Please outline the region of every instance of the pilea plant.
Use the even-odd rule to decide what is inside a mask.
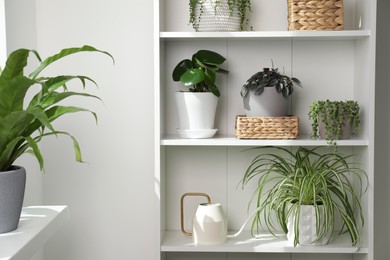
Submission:
[[[285,98],[292,94],[294,89],[294,85],[297,86],[302,87],[301,83],[298,79],[293,77],[289,77],[280,73],[277,68],[271,67],[273,68],[265,68],[261,71],[256,73],[250,78],[247,81],[243,86],[241,91],[241,95],[243,98],[251,91],[253,91],[255,95],[259,95],[263,93],[265,87],[275,87],[278,93],[281,93]]]
[[[309,109],[309,117],[312,121],[312,130],[311,137],[316,138],[320,137],[319,123],[324,124],[325,138],[329,144],[336,144],[336,140],[342,139],[343,132],[342,131],[345,124],[351,125],[351,133],[357,133],[359,129],[360,121],[360,108],[357,101],[350,100],[346,101],[328,101],[330,100],[323,101],[317,100],[312,103]]]
[[[244,28],[244,23],[248,24],[248,20],[246,16],[248,11],[251,11],[251,4],[250,0],[227,0],[227,1],[229,7],[230,15],[232,15],[236,7],[240,18],[240,29],[243,30]],[[202,18],[202,16],[204,4],[207,0],[189,0],[189,5],[190,15],[189,22],[193,27],[197,32],[199,27],[199,23]],[[213,0],[215,12],[223,0]],[[200,13],[198,16],[196,13],[197,6],[199,6]]]
[[[189,92],[210,92],[219,98],[220,92],[216,84],[216,73],[223,73],[225,74],[229,72],[219,67],[226,59],[218,53],[208,50],[200,50],[194,54],[191,59],[185,59],[179,62],[174,69],[172,73],[172,78],[175,82],[179,82],[183,83],[187,87],[189,87]]]

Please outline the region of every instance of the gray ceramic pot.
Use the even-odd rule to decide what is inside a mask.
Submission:
[[[289,98],[284,98],[282,94],[277,92],[275,87],[265,87],[263,93],[256,95],[251,90],[243,99],[246,116],[251,117],[270,117],[287,116],[289,109]]]
[[[0,233],[4,233],[9,232],[15,230],[18,226],[22,208],[24,196],[26,177],[26,173],[24,168],[19,166],[11,166],[9,171],[0,172]]]

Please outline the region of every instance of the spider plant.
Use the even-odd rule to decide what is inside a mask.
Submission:
[[[254,158],[247,169],[241,182],[243,188],[252,181],[257,181],[257,187],[254,192],[250,204],[254,202],[259,209],[254,218],[251,226],[252,236],[265,228],[274,235],[280,229],[287,234],[288,230],[287,222],[290,216],[294,218],[294,247],[299,243],[299,237],[300,209],[300,205],[311,205],[315,208],[317,224],[316,226],[317,238],[313,243],[329,237],[329,242],[335,230],[336,219],[340,217],[342,225],[340,233],[348,232],[351,239],[352,245],[356,245],[360,239],[359,229],[364,223],[360,199],[367,183],[367,177],[366,172],[350,162],[353,155],[344,155],[332,152],[320,152],[318,147],[309,149],[300,147],[294,152],[282,147],[273,147],[281,153],[264,152],[272,147],[258,147],[254,148],[261,153]]]

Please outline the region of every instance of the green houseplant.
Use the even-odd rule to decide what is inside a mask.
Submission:
[[[344,139],[348,139],[351,133],[358,133],[360,122],[360,108],[357,101],[350,100],[344,101],[331,101],[327,100],[325,101],[317,100],[312,103],[309,109],[309,117],[312,121],[312,130],[311,135],[314,139],[320,137],[327,140],[328,144],[336,144],[335,140]]]
[[[248,23],[247,13],[251,10],[251,4],[250,0],[189,0],[189,7],[190,15],[189,22],[193,27],[197,31],[223,31],[240,30],[244,30],[245,23]],[[236,19],[228,19],[234,16],[237,16],[239,22],[235,22]],[[202,24],[203,20],[209,20],[204,23],[210,22],[208,24]],[[214,21],[213,22],[213,18],[218,20]]]
[[[299,146],[295,152],[283,147],[258,147],[259,154],[252,161],[246,171],[242,180],[243,188],[251,181],[257,181],[257,187],[250,202],[255,202],[259,209],[252,223],[252,234],[265,227],[274,235],[278,224],[281,229],[292,241],[295,246],[302,243],[300,233],[308,228],[299,228],[304,223],[302,213],[302,206],[308,205],[312,207],[316,221],[314,228],[316,236],[304,244],[326,243],[330,240],[335,229],[335,223],[338,217],[342,223],[340,233],[348,232],[353,246],[357,244],[360,236],[359,229],[364,223],[360,201],[367,178],[366,173],[361,169],[350,162],[352,155],[343,155],[329,151],[320,151],[318,147],[309,149]],[[263,151],[270,148],[278,150],[270,152]],[[354,184],[352,179],[357,180]],[[276,220],[272,218],[276,215]],[[292,235],[288,236],[291,231]]]
[[[180,82],[189,88],[190,92],[212,92],[215,96],[219,97],[220,93],[218,88],[216,85],[216,73],[227,73],[227,70],[222,69],[220,65],[224,63],[226,59],[218,53],[208,50],[200,50],[194,54],[191,59],[185,59],[179,62],[173,70],[172,77],[175,82]]]
[[[33,154],[38,162],[41,170],[44,170],[44,159],[39,148],[38,143],[46,137],[54,135],[66,135],[72,139],[77,162],[82,162],[82,158],[79,145],[75,137],[66,132],[55,129],[52,122],[67,114],[86,111],[91,113],[97,119],[96,113],[81,107],[66,105],[60,105],[62,101],[74,96],[88,97],[100,99],[98,97],[84,92],[69,91],[67,87],[68,83],[73,80],[79,80],[84,90],[87,82],[91,82],[96,85],[95,81],[87,76],[71,75],[45,76],[41,75],[45,68],[57,61],[70,55],[81,52],[95,52],[104,54],[113,57],[107,52],[86,45],[81,47],[63,49],[58,53],[43,60],[36,50],[20,49],[16,50],[9,55],[4,70],[0,71],[0,176],[6,176],[0,179],[0,185],[10,186],[10,184],[18,183],[19,191],[11,187],[0,189],[0,203],[5,203],[0,205],[0,232],[11,231],[17,227],[23,200],[25,178],[25,172],[23,167],[13,165],[15,160],[25,153]],[[29,73],[24,72],[30,54],[34,54],[39,62],[38,66]],[[12,204],[6,207],[7,197],[15,201],[15,196],[19,196],[18,206]],[[19,174],[19,180],[12,179],[21,168],[24,173]],[[7,219],[11,222],[4,223]]]
[[[179,127],[178,132],[182,137],[189,138],[203,138],[212,137],[218,129],[214,129],[214,121],[220,92],[216,84],[216,73],[229,73],[219,66],[224,63],[226,59],[218,53],[208,50],[200,50],[193,55],[191,59],[184,59],[177,64],[172,73],[172,77],[173,81],[183,83],[190,90],[185,92],[181,91],[177,92],[175,96],[179,122]]]
[[[302,87],[301,81],[294,77],[290,77],[279,72],[278,68],[271,67],[273,68],[265,68],[251,76],[242,87],[240,94],[244,101],[244,105],[247,116],[286,116],[288,113],[288,98],[293,92],[295,86]]]

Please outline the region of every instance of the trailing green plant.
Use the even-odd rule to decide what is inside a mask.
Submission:
[[[220,92],[216,84],[216,73],[223,73],[225,74],[229,72],[219,67],[226,59],[218,53],[208,50],[200,50],[194,54],[193,53],[192,59],[185,59],[179,62],[174,69],[172,73],[172,77],[174,81],[178,82],[179,81],[189,88],[189,91],[194,92],[210,92],[219,98]]]
[[[287,219],[294,216],[295,230],[294,245],[299,244],[299,235],[300,211],[300,205],[311,205],[315,208],[317,223],[317,238],[313,243],[322,239],[327,238],[328,234],[333,234],[337,217],[339,217],[342,223],[340,234],[348,231],[353,246],[358,243],[360,236],[359,230],[364,224],[361,203],[361,196],[365,192],[367,184],[367,177],[366,172],[350,162],[352,155],[344,155],[337,153],[324,151],[319,151],[319,147],[309,149],[300,147],[294,152],[282,147],[258,147],[253,149],[258,150],[259,154],[254,158],[247,169],[241,182],[243,188],[251,182],[256,180],[257,186],[249,204],[255,203],[259,209],[254,218],[251,229],[253,236],[265,227],[275,236],[278,226],[284,233],[288,232]],[[264,151],[270,148],[277,149],[280,153]],[[325,214],[320,215],[321,210]],[[323,209],[319,210],[320,204]]]
[[[335,140],[341,139],[342,135],[342,128],[345,123],[346,118],[346,123],[352,125],[352,133],[356,133],[359,131],[360,119],[360,108],[357,101],[350,100],[346,101],[331,101],[327,100],[325,101],[317,100],[312,103],[309,109],[309,117],[312,121],[312,127],[311,138],[319,138],[319,123],[320,121],[324,124],[325,128],[325,135],[326,139],[329,144],[336,144]]]
[[[251,76],[243,86],[240,93],[243,98],[247,96],[249,92],[253,92],[256,95],[261,95],[266,87],[275,87],[276,91],[281,94],[286,98],[292,94],[295,86],[303,87],[299,79],[293,77],[289,77],[280,73],[277,68],[271,67],[273,68],[264,68],[263,71],[258,72]]]
[[[60,102],[71,97],[76,96],[89,97],[99,99],[99,97],[83,92],[68,91],[67,84],[73,80],[79,80],[84,90],[87,82],[91,82],[96,85],[95,81],[87,76],[73,75],[41,76],[41,73],[52,63],[59,60],[64,57],[81,52],[96,52],[105,54],[114,59],[108,52],[102,51],[90,46],[86,45],[78,48],[67,48],[54,55],[42,60],[37,51],[26,49],[20,49],[16,50],[9,55],[4,70],[0,71],[0,171],[5,171],[11,167],[15,160],[25,153],[30,153],[34,155],[38,161],[42,171],[44,167],[44,159],[39,148],[38,144],[43,138],[53,135],[64,135],[69,136],[72,140],[75,153],[76,161],[82,162],[82,157],[79,144],[75,137],[67,132],[55,130],[52,122],[67,114],[84,111],[89,112],[97,119],[96,113],[81,107],[60,105]],[[34,54],[40,64],[29,74],[25,74],[24,70],[27,65],[30,54]]]
[[[231,17],[236,7],[240,18],[240,29],[244,31],[244,24],[248,24],[247,12],[251,11],[251,0],[227,0],[228,5]],[[204,11],[204,4],[207,0],[189,0],[189,7],[190,15],[189,22],[197,32],[199,28],[200,19],[202,19],[202,15]],[[221,0],[214,0],[214,10],[216,14],[218,8],[221,3]],[[200,14],[197,17],[196,11],[198,5]]]

